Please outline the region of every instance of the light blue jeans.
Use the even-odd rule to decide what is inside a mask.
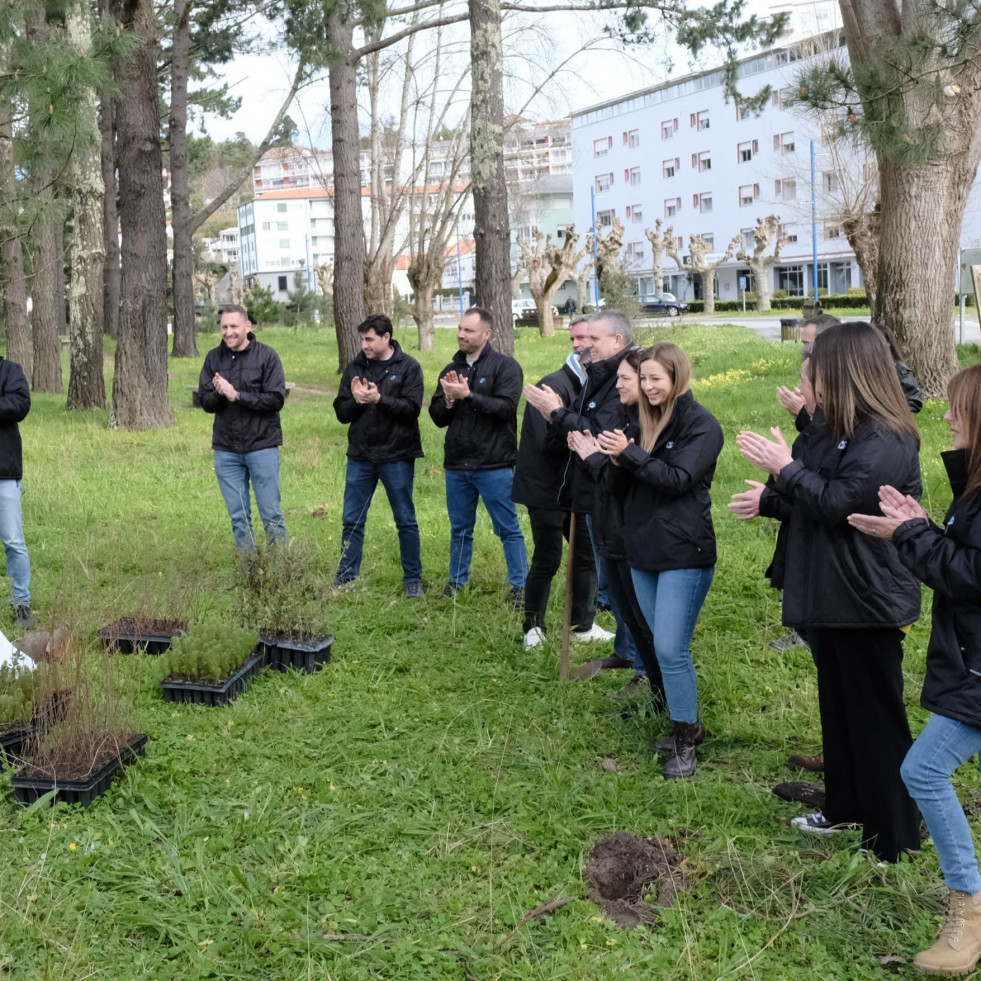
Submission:
[[[237,549],[244,551],[255,551],[255,544],[251,514],[250,482],[265,531],[268,543],[286,544],[286,533],[280,498],[280,458],[278,448],[274,447],[243,454],[214,450],[214,466],[220,489],[229,514]]]
[[[10,603],[15,608],[22,605],[30,607],[31,595],[29,590],[31,575],[30,563],[23,532],[21,501],[21,480],[0,479],[0,540],[3,544],[6,562],[6,573],[12,584]]]
[[[690,650],[690,644],[697,619],[710,587],[714,574],[714,567],[651,572],[633,569],[631,573],[638,601],[653,635],[655,652],[660,665],[671,721],[693,723],[698,720],[696,676]]]
[[[483,501],[496,535],[501,539],[508,573],[508,580],[512,588],[524,588],[527,576],[528,566],[526,546],[511,496],[513,467],[488,470],[445,470],[446,499],[451,532],[449,580],[460,587],[468,582],[473,552],[473,532],[475,527],[478,497]]]
[[[901,767],[902,779],[921,812],[935,845],[947,887],[973,895],[981,889],[981,878],[971,830],[950,779],[953,772],[973,755],[981,752],[981,730],[943,716],[933,715],[908,752]]]

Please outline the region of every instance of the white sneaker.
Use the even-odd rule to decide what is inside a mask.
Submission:
[[[835,824],[830,821],[820,811],[793,818],[790,825],[800,831],[823,834],[834,834],[842,831],[856,829],[858,825],[849,823]]]
[[[606,630],[594,623],[589,630],[581,631],[574,631],[573,636],[576,640],[586,642],[613,641],[616,635]]]
[[[524,650],[534,650],[543,646],[545,638],[543,631],[537,627],[533,627],[527,631],[524,637]]]

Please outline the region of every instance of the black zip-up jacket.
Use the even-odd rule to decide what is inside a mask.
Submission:
[[[387,360],[368,359],[363,351],[346,367],[333,406],[338,421],[349,424],[347,457],[364,462],[386,463],[415,459],[423,456],[418,420],[424,396],[423,372],[418,362],[403,351],[396,341],[392,340],[393,355]],[[354,377],[375,383],[381,397],[377,403],[357,404],[351,392],[351,384]]]
[[[627,561],[627,552],[624,537],[625,501],[633,479],[625,467],[615,465],[605,453],[594,453],[585,460],[593,474],[597,498],[603,505],[595,509],[592,515],[592,540],[597,551],[602,557],[612,561]],[[640,432],[636,406],[625,406],[621,404],[619,418],[613,427],[623,430],[628,439],[639,440]]]
[[[786,564],[783,587],[783,623],[789,627],[850,629],[900,627],[913,623],[919,615],[921,590],[890,542],[859,533],[846,523],[850,513],[879,514],[878,488],[886,483],[918,498],[921,492],[918,452],[913,438],[898,435],[874,419],[861,422],[849,439],[836,438],[818,413],[799,457],[782,469],[772,488],[765,489],[761,498],[761,513],[768,513],[774,503],[766,498],[777,493],[792,505],[787,520]]]
[[[616,388],[616,378],[619,365],[634,346],[629,345],[610,358],[586,366],[587,380],[574,404],[557,409],[551,414],[550,424],[562,437],[573,431],[588,431],[597,437],[601,432],[614,429],[620,414],[621,403]],[[574,453],[572,459],[572,508],[577,513],[592,513],[594,508],[595,487],[591,468]]]
[[[31,405],[31,399],[29,385],[22,367],[18,363],[0,358],[0,479],[11,480],[19,480],[23,478],[22,444],[18,423],[28,415]]]
[[[898,527],[892,539],[901,560],[916,578],[933,588],[932,625],[926,660],[926,673],[920,704],[933,712],[981,730],[981,493],[974,492],[965,498],[961,496],[966,479],[966,453],[962,449],[942,454],[955,497],[941,527],[926,519],[909,520]]]
[[[214,414],[212,449],[243,454],[282,445],[283,440],[279,414],[285,399],[285,376],[279,356],[274,349],[256,340],[253,332],[248,333],[249,345],[241,352],[232,352],[224,342],[208,352],[200,375],[199,392],[204,411]],[[233,403],[215,391],[212,380],[217,371],[238,391],[238,397]]]
[[[569,462],[570,453],[563,433],[557,432],[532,405],[526,403],[522,424],[511,497],[513,501],[531,507],[568,511],[571,501],[571,487],[565,477]],[[546,385],[558,394],[566,405],[572,404],[582,387],[582,382],[566,363],[561,369],[541,379],[539,386]]]
[[[711,515],[710,487],[724,440],[722,429],[715,417],[695,400],[689,390],[678,397],[670,419],[649,454],[637,443],[629,444],[619,457],[619,463],[632,477],[625,504],[624,536],[628,563],[631,568],[646,571],[662,571],[713,566],[716,561],[716,542]]]
[[[457,352],[452,361],[440,373],[440,380],[451,370],[468,377],[471,395],[447,408],[441,386],[437,385],[429,407],[430,415],[436,426],[447,429],[444,447],[444,470],[486,470],[514,467],[517,457],[517,406],[521,396],[523,373],[517,361],[495,350],[488,343],[475,363],[469,367],[464,352]]]

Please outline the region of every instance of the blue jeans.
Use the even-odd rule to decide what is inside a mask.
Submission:
[[[943,716],[933,715],[908,752],[901,768],[901,776],[924,818],[937,850],[940,864],[947,887],[973,895],[981,889],[981,876],[970,827],[950,780],[953,771],[973,755],[981,751],[981,730]]]
[[[698,616],[708,592],[714,575],[714,567],[649,572],[632,568],[631,573],[638,601],[651,630],[657,659],[661,668],[671,721],[693,723],[698,720],[696,675],[689,646]]]
[[[0,535],[5,553],[7,575],[12,584],[10,603],[15,608],[22,605],[30,607],[31,595],[29,590],[31,575],[30,563],[23,532],[21,501],[21,481],[5,479],[0,481]]]
[[[414,459],[384,463],[374,463],[348,458],[347,463],[343,515],[342,551],[336,581],[347,582],[356,578],[360,571],[363,551],[364,529],[368,510],[379,479],[385,489],[397,528],[404,583],[419,582],[422,577],[419,531],[413,501]]]
[[[268,543],[286,544],[286,533],[280,498],[280,458],[278,448],[274,447],[243,454],[214,450],[214,466],[220,489],[230,517],[237,548],[244,551],[255,551],[255,544],[251,515],[250,481]]]
[[[508,580],[512,588],[523,588],[526,582],[528,567],[525,542],[511,497],[513,478],[513,467],[489,470],[445,470],[447,507],[451,531],[449,581],[460,586],[468,583],[473,551],[473,532],[475,527],[478,496],[483,500],[495,533],[501,540],[508,572]]]
[[[642,657],[631,632],[628,628],[620,611],[618,602],[609,589],[608,574],[603,557],[598,552],[593,544],[593,548],[597,582],[597,599],[611,608],[616,621],[616,630],[613,648],[613,654],[631,662],[636,674],[643,675],[647,674]],[[593,543],[593,524],[591,515],[587,514],[586,518],[591,540]]]

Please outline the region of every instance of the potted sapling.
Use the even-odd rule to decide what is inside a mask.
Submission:
[[[240,695],[264,666],[264,655],[258,646],[258,632],[252,629],[227,625],[224,621],[213,619],[193,625],[187,632],[174,640],[169,651],[164,655],[167,675],[162,683],[164,700],[214,706],[228,704]]]

